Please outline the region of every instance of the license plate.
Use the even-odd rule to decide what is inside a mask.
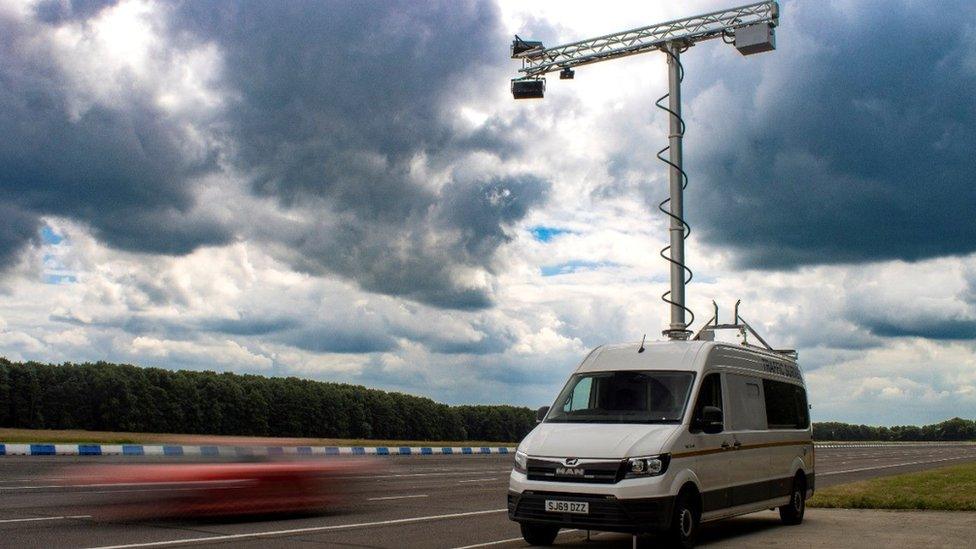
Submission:
[[[552,500],[545,500],[545,510],[548,512],[571,513],[576,514],[588,514],[589,510],[588,506],[588,502],[576,502]]]

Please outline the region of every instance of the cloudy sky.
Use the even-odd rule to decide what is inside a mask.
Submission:
[[[546,100],[513,102],[507,88],[518,65],[506,56],[513,32],[552,45],[726,7],[722,0],[673,3],[552,1],[203,2],[0,0],[0,355],[14,360],[118,362],[342,381],[424,395],[449,403],[547,404],[587,350],[602,343],[655,338],[666,325],[667,264],[657,256],[667,232],[655,205],[666,195],[666,171],[653,155],[666,141],[666,118],[652,104],[667,88],[663,54],[649,54],[582,68],[571,83],[550,78]],[[817,419],[886,424],[931,422],[976,413],[976,5],[970,2],[816,1],[783,2],[776,52],[745,58],[718,40],[697,45],[684,55],[689,258],[696,275],[687,295],[700,320],[709,316],[712,298],[728,309],[741,297],[743,315],[777,346],[799,348]]]

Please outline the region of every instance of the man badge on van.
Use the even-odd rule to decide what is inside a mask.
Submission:
[[[556,467],[556,476],[565,476],[580,477],[584,476],[584,469],[580,468],[572,467]]]
[[[571,457],[564,460],[565,467],[556,467],[556,476],[564,476],[581,477],[585,475],[584,469],[575,467],[579,462],[579,458]]]

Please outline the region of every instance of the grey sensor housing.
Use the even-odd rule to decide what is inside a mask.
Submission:
[[[545,79],[513,79],[511,82],[511,89],[514,99],[540,99],[544,97],[545,83]]]
[[[741,28],[735,30],[735,34],[734,45],[742,55],[748,55],[775,50],[775,31],[773,26],[768,23],[759,23]]]

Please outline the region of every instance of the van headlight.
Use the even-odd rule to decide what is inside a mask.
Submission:
[[[522,473],[527,473],[527,461],[528,457],[527,454],[521,451],[516,451],[515,456],[514,464],[515,471]]]
[[[629,458],[627,462],[626,469],[625,478],[637,478],[662,475],[666,472],[670,459],[670,454],[661,454],[661,455],[642,457]]]

